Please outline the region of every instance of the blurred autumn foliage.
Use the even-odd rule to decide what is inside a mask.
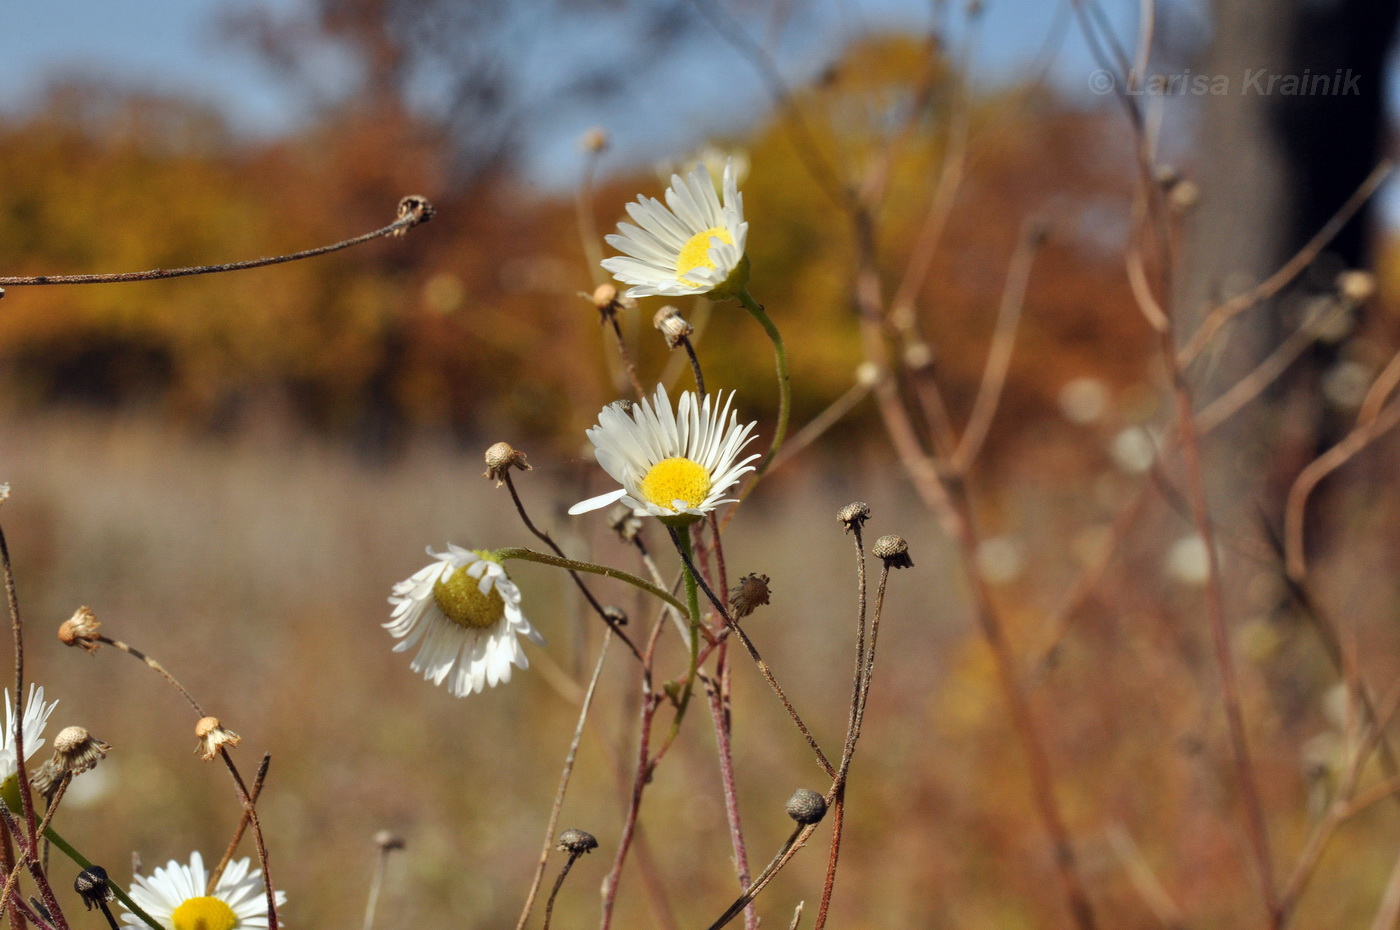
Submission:
[[[72,401],[110,405],[150,405],[195,428],[230,429],[271,414],[378,449],[423,429],[473,435],[486,423],[513,422],[523,433],[570,435],[613,390],[599,364],[597,315],[577,293],[591,288],[570,195],[540,196],[504,162],[463,179],[448,131],[382,95],[363,107],[340,107],[291,137],[254,143],[231,136],[216,114],[188,101],[115,91],[89,82],[54,87],[30,115],[0,122],[0,231],[8,274],[133,270],[235,260],[334,241],[386,223],[399,196],[423,192],[439,207],[433,224],[413,235],[320,259],[240,275],[117,287],[15,290],[0,307],[0,367],[9,397],[23,406]],[[1115,385],[1127,385],[1140,369],[1146,336],[1129,303],[1118,258],[1126,228],[1122,144],[1111,116],[1072,109],[1041,90],[1013,90],[977,98],[968,110],[979,144],[916,304],[936,365],[956,408],[975,392],[1011,252],[1028,215],[1041,216],[1052,232],[1040,259],[1006,401],[1009,416],[1043,414],[1062,381],[1091,367]],[[791,343],[798,416],[809,417],[850,385],[858,359],[848,289],[850,242],[830,203],[817,194],[792,142],[789,121],[779,113],[733,143],[748,150],[752,172],[745,186],[756,287]],[[855,172],[885,145],[922,80],[936,103],[909,131],[889,176],[882,258],[894,287],[916,242],[950,130],[949,103],[963,86],[936,50],[911,37],[887,36],[858,43],[798,98],[816,145]],[[713,327],[734,325],[755,349],[714,360],[716,384],[742,389],[753,413],[772,403],[769,360],[760,333],[731,307],[714,307]],[[656,176],[614,175],[593,196],[598,225],[606,231],[637,192],[660,193]],[[640,362],[650,372],[661,371],[663,347],[640,326]]]

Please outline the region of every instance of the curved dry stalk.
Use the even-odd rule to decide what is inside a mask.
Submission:
[[[1353,217],[1381,185],[1393,169],[1393,163],[1386,160],[1379,163],[1351,196],[1324,226],[1291,258],[1279,270],[1251,289],[1214,307],[1207,315],[1198,329],[1180,350],[1179,361],[1182,366],[1189,366],[1226,323],[1259,302],[1275,295],[1300,274]]]
[[[238,271],[301,260],[330,253],[389,236],[401,236],[414,227],[430,221],[435,211],[428,199],[416,194],[401,198],[398,208],[398,218],[390,224],[362,235],[331,244],[284,255],[228,263],[122,273],[22,276],[0,276],[0,287],[121,283],[149,281]]]
[[[996,412],[1009,369],[1033,262],[1045,240],[1046,229],[1042,220],[1033,217],[1025,222],[1018,245],[1011,259],[998,311],[996,326],[978,390],[968,422],[951,456],[950,465],[957,472],[964,472],[975,459],[983,445]]]
[[[1289,576],[1297,582],[1306,577],[1307,565],[1304,547],[1304,520],[1306,504],[1310,496],[1321,481],[1395,426],[1400,422],[1400,403],[1393,403],[1367,422],[1360,424],[1341,441],[1311,463],[1301,471],[1289,492],[1285,508],[1285,566]]]

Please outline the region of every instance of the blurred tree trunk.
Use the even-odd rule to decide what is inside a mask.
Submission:
[[[1212,304],[1252,287],[1283,265],[1330,219],[1376,165],[1382,154],[1385,102],[1385,62],[1400,12],[1400,0],[1213,0],[1214,36],[1202,70],[1229,78],[1229,94],[1202,97],[1197,178],[1203,195],[1190,220],[1175,305],[1188,333]],[[1292,479],[1321,446],[1336,440],[1351,417],[1328,407],[1321,395],[1320,377],[1335,360],[1336,347],[1322,345],[1288,371],[1261,405],[1230,422],[1216,438],[1228,484],[1224,497],[1276,521]],[[1197,363],[1192,375],[1204,400],[1252,369],[1298,323],[1310,304],[1333,288],[1338,271],[1369,266],[1372,214],[1369,207],[1356,216],[1296,283],[1271,301],[1239,318]],[[1282,78],[1269,93],[1270,76],[1333,76],[1330,93],[1282,94]],[[1242,511],[1226,518],[1253,522],[1258,514]]]

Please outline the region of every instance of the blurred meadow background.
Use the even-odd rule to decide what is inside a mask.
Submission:
[[[222,774],[196,760],[189,710],[166,684],[124,655],[63,649],[53,632],[81,604],[113,635],[155,656],[244,740],[240,759],[274,755],[261,809],[287,927],[343,926],[361,921],[381,828],[406,839],[387,872],[378,927],[514,927],[601,631],[567,577],[537,564],[512,567],[528,616],[550,641],[508,685],[458,700],[412,674],[383,629],[390,587],[423,565],[423,547],[531,545],[506,493],[482,476],[482,452],[501,439],[528,453],[534,470],[515,479],[533,515],[574,556],[631,565],[601,516],[566,517],[567,506],[608,487],[583,436],[604,404],[631,393],[589,294],[608,277],[595,262],[625,205],[708,148],[740,163],[754,289],[790,347],[796,431],[838,405],[832,426],[763,481],[726,531],[729,575],[769,574],[774,598],[746,624],[820,739],[839,745],[848,704],[856,592],[851,545],[834,514],[852,499],[871,503],[870,533],[906,536],[916,568],[893,575],[866,733],[853,768],[833,927],[1039,928],[1072,925],[991,655],[976,628],[969,576],[986,585],[1008,638],[1087,891],[1103,927],[1391,926],[1400,808],[1387,799],[1345,811],[1282,922],[1263,903],[1206,614],[1207,558],[1173,453],[1171,377],[1126,271],[1147,183],[1169,218],[1171,305],[1187,338],[1213,306],[1265,282],[1352,200],[1357,201],[1282,285],[1259,297],[1186,370],[1198,411],[1255,376],[1250,403],[1203,438],[1228,628],[1275,880],[1283,889],[1338,798],[1364,728],[1363,695],[1386,695],[1400,673],[1400,507],[1395,440],[1382,434],[1320,483],[1307,510],[1307,574],[1289,579],[1280,549],[1293,482],[1351,430],[1400,341],[1394,185],[1357,192],[1388,150],[1396,2],[955,3],[912,0],[295,0],[115,6],[68,0],[2,12],[15,53],[0,63],[0,274],[33,275],[175,267],[296,251],[384,225],[402,195],[425,194],[438,210],[430,225],[326,257],[243,273],[139,284],[8,289],[0,305],[0,478],[13,492],[1,511],[27,618],[29,675],[62,701],[49,729],[79,722],[116,748],[64,801],[64,833],[123,882],[133,850],[147,869],[198,848],[216,858],[240,814]],[[894,300],[885,328],[906,397],[933,377],[959,430],[976,406],[1014,263],[1033,225],[1042,229],[987,443],[966,479],[982,539],[961,556],[902,469],[873,400],[856,290],[863,254]],[[705,927],[737,894],[710,721],[697,711],[647,793],[641,820],[655,881],[634,866],[623,877],[618,926]],[[602,849],[577,863],[555,913],[556,926],[590,926],[623,815],[637,719],[635,669],[613,651],[560,824],[596,833]],[[761,865],[792,829],[781,807],[795,787],[825,788],[824,777],[746,657],[734,652],[735,762],[751,862]],[[769,343],[741,308],[684,300],[711,389],[733,389],[766,445],[778,407]],[[1226,93],[1138,93],[1155,148],[1146,183],[1124,95],[1102,92],[1093,28],[1135,53],[1146,21],[1151,74],[1228,76]],[[818,898],[827,858],[822,833],[758,901],[766,926],[785,926],[797,901]],[[644,381],[690,379],[650,324],[656,297],[620,318]],[[1254,71],[1360,74],[1357,94],[1251,94],[1241,85]],[[862,245],[813,162],[875,204],[872,242]],[[639,624],[650,615],[628,588],[597,585]],[[1363,768],[1362,788],[1387,795],[1384,758]],[[664,533],[650,525],[648,543],[672,567]],[[662,663],[683,669],[683,648],[670,639]]]

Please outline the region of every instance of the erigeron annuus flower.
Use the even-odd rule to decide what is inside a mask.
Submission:
[[[42,735],[48,719],[58,701],[45,704],[43,687],[31,684],[24,710],[23,729],[25,761],[29,760],[37,750],[46,743]],[[0,785],[17,774],[17,759],[14,746],[14,732],[15,714],[10,695],[7,689],[5,695],[5,730],[0,736]]]
[[[707,169],[701,165],[684,177],[674,174],[664,195],[667,204],[643,196],[625,208],[637,225],[619,223],[619,233],[606,236],[606,241],[625,255],[605,259],[601,264],[619,280],[631,285],[627,297],[708,295],[716,299],[736,296],[747,283],[748,264],[745,252],[747,229],[732,162],[724,168],[722,203]]]
[[[672,522],[687,522],[731,501],[723,496],[745,473],[753,470],[752,462],[758,454],[739,459],[740,452],[754,437],[755,422],[739,427],[737,413],[730,410],[733,394],[720,405],[711,395],[701,401],[689,390],[681,395],[675,414],[663,385],[658,387],[654,399],[632,404],[630,413],[619,403],[610,404],[601,411],[596,427],[587,431],[600,465],[623,487],[571,506],[569,514],[578,514],[598,509],[619,501],[639,511]]]
[[[447,680],[450,694],[461,697],[510,680],[512,663],[525,670],[529,663],[516,637],[522,634],[541,647],[546,642],[520,611],[520,591],[489,553],[472,551],[450,544],[446,552],[427,551],[435,561],[393,587],[391,621],[383,625],[399,642],[393,649],[399,653],[422,643],[410,667],[438,685]]]
[[[191,854],[189,866],[171,859],[164,868],[156,867],[150,877],[135,875],[129,893],[133,902],[167,930],[237,930],[241,928],[269,928],[265,889],[259,869],[250,870],[250,859],[244,858],[230,862],[210,896],[206,894],[208,876],[200,853],[196,851]],[[122,916],[123,927],[145,930],[146,924],[128,909]],[[283,905],[286,897],[282,891],[275,891],[276,904]]]

